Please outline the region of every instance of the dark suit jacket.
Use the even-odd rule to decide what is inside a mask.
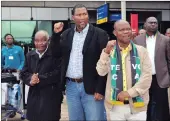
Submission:
[[[96,66],[97,62],[98,61],[103,48],[105,48],[108,41],[108,37],[106,32],[103,30],[93,26],[93,25],[89,24],[89,29],[86,37],[85,40],[82,52],[83,54],[83,77],[84,87],[87,94],[94,94],[95,92],[99,93],[103,95],[105,94],[106,78],[108,77],[104,76],[106,77],[99,76],[96,70]],[[66,73],[68,66],[70,57],[70,53],[72,49],[72,45],[74,33],[74,28],[70,28],[68,29],[62,33],[60,43],[58,42],[59,38],[59,34],[54,34],[52,35],[50,47],[56,56],[58,56],[57,53],[60,53],[61,59],[62,57],[61,66],[61,82],[63,87],[63,89],[66,82]],[[61,49],[56,49],[59,48],[59,47],[56,46],[60,45],[60,48]]]
[[[170,86],[170,39],[167,37],[163,35],[158,32],[157,35],[156,39],[155,52],[155,63],[156,75],[158,83],[158,85],[162,88],[166,88]],[[146,47],[146,34],[142,35],[137,36],[134,40],[134,44],[135,43],[139,45],[143,45],[141,46]]]

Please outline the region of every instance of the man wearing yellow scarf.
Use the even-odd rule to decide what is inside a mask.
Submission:
[[[148,89],[150,88],[152,77],[152,69],[150,60],[147,51],[144,47],[136,45],[131,41],[132,37],[132,31],[130,26],[128,22],[123,20],[118,20],[120,21],[115,22],[114,29],[114,34],[117,38],[117,41],[115,45],[114,41],[109,41],[106,47],[102,52],[96,68],[98,73],[101,76],[105,76],[107,73],[107,81],[105,99],[105,106],[107,113],[107,117],[108,121],[112,120],[135,121],[146,121],[146,112],[149,99]]]

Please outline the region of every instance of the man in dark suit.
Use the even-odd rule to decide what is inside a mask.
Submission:
[[[151,87],[149,91],[150,97],[147,114],[147,121],[166,121],[164,120],[170,121],[169,117],[168,99],[168,95],[167,90],[170,85],[170,39],[167,37],[161,34],[158,30],[158,22],[156,18],[154,17],[150,17],[146,20],[145,24],[146,30],[146,34],[141,35],[136,37],[134,40],[135,43],[143,46],[147,48],[152,64],[152,82]]]
[[[54,26],[54,34],[52,35],[50,47],[54,54],[60,54],[62,59],[61,66],[61,77],[63,88],[64,88],[66,83],[66,94],[68,107],[69,117],[70,120],[104,120],[104,98],[106,82],[106,76],[104,77],[98,75],[96,69],[96,64],[100,56],[102,50],[106,45],[108,41],[108,37],[106,32],[96,27],[89,23],[89,18],[87,8],[83,5],[78,5],[74,6],[72,13],[72,17],[75,24],[75,28],[70,28],[63,32],[61,36],[61,40],[60,43],[57,41],[61,32],[63,27],[63,23],[56,23]],[[60,49],[56,49],[59,47],[56,47],[60,45]]]
[[[26,58],[26,60],[23,69],[21,70],[20,77],[23,81],[25,84],[29,86],[29,90],[27,104],[27,119],[30,121],[59,121],[60,117],[61,109],[61,104],[62,92],[60,86],[60,58],[53,56],[48,47],[49,41],[49,36],[47,32],[42,30],[39,30],[35,35],[34,43],[36,49],[31,51],[27,53]]]

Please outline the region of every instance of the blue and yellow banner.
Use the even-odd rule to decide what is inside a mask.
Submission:
[[[109,4],[107,4],[109,3],[105,4],[97,8],[97,22],[95,23],[100,24],[108,22],[108,18],[109,8]]]

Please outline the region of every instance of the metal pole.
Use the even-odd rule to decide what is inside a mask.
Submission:
[[[126,1],[121,1],[121,18],[124,20],[126,20]]]

